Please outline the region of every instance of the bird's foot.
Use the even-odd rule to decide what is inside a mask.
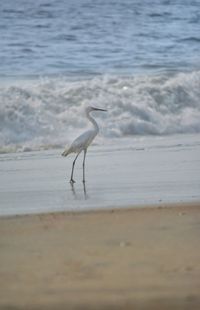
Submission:
[[[73,184],[76,182],[72,179],[70,179],[70,183]]]

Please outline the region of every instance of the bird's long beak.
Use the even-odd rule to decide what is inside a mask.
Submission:
[[[94,108],[93,109],[93,110],[98,111],[102,111],[106,112],[107,110],[106,109]]]

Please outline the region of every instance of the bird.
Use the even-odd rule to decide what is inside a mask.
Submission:
[[[71,175],[70,182],[72,184],[76,182],[73,178],[74,169],[76,161],[81,152],[84,151],[83,164],[83,183],[85,183],[85,161],[87,150],[89,146],[92,142],[98,133],[99,132],[99,128],[97,123],[93,117],[89,114],[93,111],[101,111],[105,112],[108,110],[93,107],[91,106],[87,106],[85,110],[86,116],[88,120],[92,123],[93,127],[92,129],[88,130],[79,136],[74,140],[69,148],[65,149],[61,155],[65,157],[69,155],[71,153],[77,153],[72,165]]]

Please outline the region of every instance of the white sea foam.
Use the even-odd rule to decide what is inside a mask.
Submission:
[[[87,121],[84,117],[83,110],[85,106],[90,105],[109,109],[107,114],[100,113],[96,114],[101,130],[100,139],[118,138],[135,135],[167,135],[179,133],[200,133],[200,71],[181,73],[173,75],[164,74],[147,76],[103,76],[73,81],[63,77],[39,79],[32,81],[9,82],[0,87],[0,144],[1,152],[7,152],[19,149],[25,151],[33,149],[48,148],[64,145],[69,142],[87,126]]]

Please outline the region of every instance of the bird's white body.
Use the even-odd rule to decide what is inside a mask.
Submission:
[[[92,142],[96,136],[98,132],[97,130],[92,129],[85,132],[75,139],[69,148],[65,150],[62,154],[64,156],[66,156],[71,153],[78,153],[88,148],[88,147]]]
[[[71,151],[76,153],[87,148],[92,142],[96,136],[98,132],[97,130],[93,130],[91,129],[80,135],[72,144],[70,150],[71,148]]]
[[[75,162],[79,154],[83,151],[84,151],[83,170],[83,182],[85,182],[85,169],[84,171],[85,165],[85,159],[88,146],[90,145],[98,133],[99,132],[99,128],[95,120],[90,116],[90,112],[95,111],[107,111],[105,110],[91,107],[87,107],[86,110],[86,116],[90,121],[93,125],[93,129],[91,129],[85,132],[75,139],[69,148],[66,149],[62,154],[62,156],[66,156],[71,153],[77,153],[77,155],[73,163],[71,177],[70,182],[72,183],[76,182],[73,179],[73,174]]]

